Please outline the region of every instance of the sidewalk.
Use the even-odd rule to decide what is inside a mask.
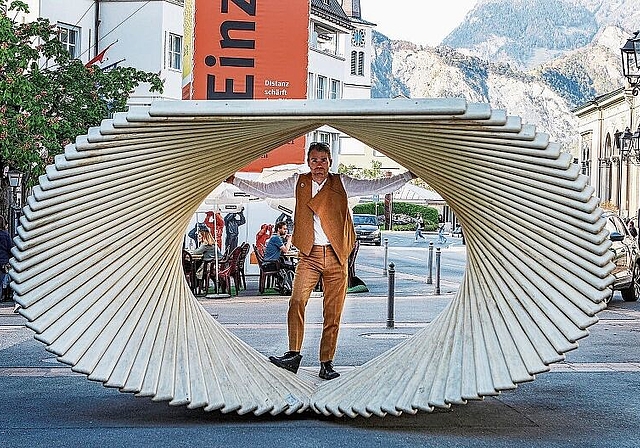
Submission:
[[[3,447],[102,446],[170,447],[186,444],[191,447],[269,447],[273,446],[318,447],[419,447],[423,446],[490,447],[637,447],[640,443],[640,405],[638,401],[640,386],[640,302],[628,303],[616,296],[609,309],[599,314],[600,322],[590,328],[590,336],[580,341],[580,348],[568,354],[565,362],[553,364],[549,373],[538,375],[536,380],[494,397],[429,413],[380,418],[327,418],[311,412],[292,416],[243,416],[175,407],[105,388],[57,362],[24,326],[24,319],[12,312],[12,303],[0,302],[0,413],[3,422],[0,432]],[[348,294],[335,362],[338,371],[344,372],[371,359],[405,340],[437,316],[455,296],[456,284],[445,294],[434,296],[422,276],[400,272],[398,276],[402,293],[395,296],[395,329],[386,328],[387,313],[386,278],[375,267],[359,265],[357,271],[371,289],[369,293]],[[198,300],[221,324],[265,356],[279,354],[286,349],[286,314],[288,297],[257,294],[257,277],[248,279],[249,290],[236,297]],[[318,382],[318,349],[322,318],[320,296],[311,297],[308,307],[302,367],[298,373],[311,381]]]

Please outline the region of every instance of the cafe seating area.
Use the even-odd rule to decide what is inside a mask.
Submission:
[[[242,244],[220,258],[216,266],[215,260],[202,261],[202,256],[194,253],[185,249],[182,252],[182,263],[186,281],[194,295],[199,296],[206,295],[211,292],[215,293],[232,294],[238,295],[240,290],[247,289],[245,267],[245,261],[249,253],[250,246],[247,242]],[[196,274],[201,264],[203,264],[202,274],[202,278],[198,278]]]

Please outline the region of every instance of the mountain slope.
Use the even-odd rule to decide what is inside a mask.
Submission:
[[[600,30],[607,25],[613,25],[625,30],[629,35],[640,22],[640,11],[637,0],[480,0],[473,10],[469,12],[464,21],[443,40],[441,44],[490,61],[510,63],[521,68],[531,68],[562,55],[567,52],[581,48],[589,44]]]
[[[575,145],[575,133],[576,119],[571,113],[567,102],[544,82],[542,78],[514,70],[506,64],[491,64],[478,58],[464,55],[447,47],[430,48],[418,46],[407,42],[387,40],[383,35],[376,34],[376,42],[380,42],[374,62],[374,78],[373,97],[393,97],[399,95],[411,97],[463,97],[472,102],[488,102],[495,108],[504,108],[510,114],[521,116],[525,122],[537,124],[540,131],[548,132],[553,139],[570,147]]]

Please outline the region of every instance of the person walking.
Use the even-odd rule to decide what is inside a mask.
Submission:
[[[445,225],[443,224],[439,227],[438,232],[438,239],[437,243],[440,244],[446,244],[447,240],[447,239],[444,235],[444,231]]]
[[[423,222],[422,216],[419,214],[417,214],[415,219],[416,223],[415,237],[415,241],[418,241],[418,238],[425,239],[424,235],[422,234]]]
[[[270,361],[277,366],[296,373],[302,360],[301,351],[304,333],[305,309],[311,293],[319,280],[323,278],[323,325],[320,346],[320,378],[329,380],[339,377],[333,366],[341,315],[347,290],[348,268],[348,258],[356,240],[353,222],[347,200],[348,196],[363,196],[371,194],[383,194],[395,191],[415,176],[410,172],[388,178],[368,180],[357,179],[344,175],[329,173],[332,160],[329,144],[316,141],[310,145],[307,156],[307,163],[310,169],[309,173],[294,175],[284,180],[267,183],[246,180],[231,176],[226,180],[248,193],[261,197],[286,198],[295,195],[296,205],[294,213],[295,231],[293,235],[293,243],[300,251],[287,315],[289,350],[281,356],[270,356]]]

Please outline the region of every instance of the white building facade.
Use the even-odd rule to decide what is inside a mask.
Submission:
[[[30,0],[32,10],[29,20],[39,16],[47,18],[58,26],[60,38],[72,56],[86,63],[107,48],[104,59],[97,64],[103,68],[117,64],[159,74],[164,83],[164,93],[150,93],[147,85],[140,85],[130,98],[130,104],[147,104],[156,99],[181,99],[184,38],[183,0],[155,0],[147,1],[125,0]],[[329,100],[352,99],[366,99],[371,97],[371,61],[373,52],[372,35],[375,24],[362,19],[360,0],[310,0],[310,8],[307,98]],[[339,163],[370,169],[372,160],[382,161],[384,171],[401,170],[400,165],[356,140],[332,128],[325,126],[307,135],[307,142],[324,141],[332,146],[335,171]]]
[[[130,104],[148,104],[154,99],[180,99],[182,78],[183,10],[184,2],[180,0],[161,0],[141,1],[119,0],[39,0],[38,16],[48,19],[59,28],[59,37],[72,56],[86,63],[108,47],[103,60],[98,65],[103,68],[115,64],[134,67],[148,72],[157,73],[164,82],[165,88],[162,94],[149,92],[149,85],[140,85],[133,93]]]
[[[620,89],[598,97],[574,110],[579,120],[580,144],[580,156],[578,160],[583,174],[587,175],[591,184],[595,190],[594,194],[599,197],[603,208],[615,210],[624,218],[637,217],[640,207],[640,168],[632,153],[630,157],[624,157],[620,149],[620,135],[628,128],[632,133],[640,130],[640,97],[633,96],[630,89]]]

